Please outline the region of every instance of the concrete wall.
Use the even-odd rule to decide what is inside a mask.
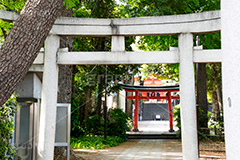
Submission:
[[[15,92],[17,95],[18,93],[21,98],[41,98],[41,91],[42,85],[41,81],[38,76],[34,73],[27,73],[26,75],[20,83],[17,88]]]
[[[153,115],[163,115],[164,120],[169,120],[168,109],[168,104],[166,103],[144,103],[143,106],[143,113],[142,120],[153,120],[152,114]]]

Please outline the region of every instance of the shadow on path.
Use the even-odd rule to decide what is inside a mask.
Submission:
[[[102,150],[88,150],[78,149],[74,150],[75,154],[87,160],[177,160],[182,159],[182,151],[181,142],[178,140],[173,140],[157,139],[155,140],[128,140],[127,142],[123,143],[118,146]]]

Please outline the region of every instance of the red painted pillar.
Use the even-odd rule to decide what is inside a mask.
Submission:
[[[139,103],[139,93],[137,90],[135,93],[135,102],[134,117],[134,131],[137,132],[138,130],[138,117]]]
[[[168,98],[167,96],[168,100],[168,104],[169,116],[169,124],[170,128],[169,132],[174,132],[173,127],[173,113],[172,100],[171,93],[172,92],[168,91]]]

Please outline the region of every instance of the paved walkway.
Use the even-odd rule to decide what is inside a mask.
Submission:
[[[129,132],[127,133],[136,134],[158,134],[167,133],[172,134],[169,132],[168,132],[170,128],[169,127],[169,121],[139,121],[138,126],[139,132]],[[173,124],[173,129],[176,131],[179,129],[177,128],[175,123],[173,123],[174,125]],[[173,133],[175,134],[176,133],[172,132]]]
[[[85,150],[81,149],[77,150],[74,150],[77,156],[81,157],[87,160],[177,160],[182,159],[182,148],[180,140],[158,139],[145,139],[140,140],[136,139],[137,140],[128,140],[127,142],[123,143],[118,146],[102,150]],[[168,132],[169,128],[169,121],[139,121],[139,132],[131,132],[131,134],[160,134],[164,133],[175,134]],[[177,129],[174,125],[175,132]]]
[[[77,155],[87,160],[178,160],[182,159],[181,142],[178,140],[164,140],[159,139],[157,140],[128,140],[127,142],[123,143],[118,146],[103,150],[95,150],[91,151],[87,150],[74,150]]]

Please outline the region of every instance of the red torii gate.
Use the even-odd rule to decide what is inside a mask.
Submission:
[[[180,99],[180,97],[178,96],[172,96],[171,93],[174,92],[179,92],[179,85],[169,86],[136,86],[132,85],[122,84],[122,85],[125,90],[127,95],[127,92],[135,92],[135,95],[133,96],[126,96],[126,99],[133,99],[135,100],[134,119],[134,131],[138,131],[138,118],[139,104],[139,100],[142,99],[163,99],[168,100],[169,122],[170,130],[168,131],[172,132],[174,131],[173,128],[173,114],[172,109],[173,111],[172,104],[172,100],[175,99]],[[148,96],[144,97],[139,95],[140,91],[141,93],[146,92],[150,92],[152,96]],[[167,94],[167,96],[157,96],[155,95],[156,91],[157,93],[162,92],[166,92]]]

